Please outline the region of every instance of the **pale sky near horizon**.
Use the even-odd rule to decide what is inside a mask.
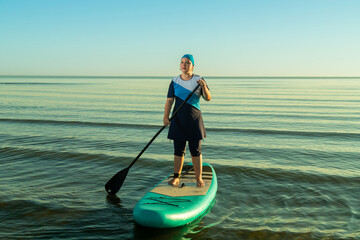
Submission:
[[[225,0],[221,1],[203,0],[162,1],[152,0],[127,1],[99,0],[0,0],[0,75],[88,75],[111,76],[173,76],[179,74],[179,64],[181,56],[187,52],[193,54],[195,59],[195,73],[205,76],[360,76],[360,0]]]

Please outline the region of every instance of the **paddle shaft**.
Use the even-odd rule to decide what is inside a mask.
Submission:
[[[146,150],[156,138],[167,126],[168,125],[163,125],[159,130],[154,136],[147,144],[137,156],[131,163],[128,167],[130,169],[140,157]],[[178,112],[183,106],[191,97],[198,88],[199,88],[200,84],[198,84],[195,88],[187,97],[179,107],[173,113],[169,120],[171,121],[175,116]]]
[[[110,194],[115,195],[120,189],[124,182],[129,170],[145,151],[155,139],[162,131],[162,130],[166,128],[167,125],[164,125],[147,144],[137,156],[130,164],[128,167],[120,171],[116,174],[105,184],[105,188],[108,194]],[[199,83],[195,88],[187,97],[183,102],[173,113],[170,119],[169,118],[170,122],[178,112],[189,99],[193,94],[199,87]]]

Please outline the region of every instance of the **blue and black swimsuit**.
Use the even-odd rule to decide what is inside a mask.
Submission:
[[[169,130],[168,134],[168,138],[173,140],[186,141],[202,140],[206,137],[206,133],[204,125],[200,108],[200,98],[202,95],[202,91],[200,87],[197,90],[171,121]],[[197,81],[202,78],[200,76],[194,74],[192,78],[186,81],[181,79],[181,75],[173,78],[170,84],[167,96],[169,98],[175,98],[175,103],[174,110],[178,109],[178,108],[197,85]]]

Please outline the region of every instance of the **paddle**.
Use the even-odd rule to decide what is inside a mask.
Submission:
[[[148,143],[131,163],[128,167],[120,171],[113,176],[105,185],[106,192],[109,194],[115,195],[120,189],[124,182],[129,170],[145,151],[160,133],[165,129],[167,125],[163,125],[160,129]],[[184,101],[176,110],[172,115],[169,120],[171,121],[177,113],[189,99],[198,88],[199,88],[200,84],[198,84],[195,88],[187,97]]]

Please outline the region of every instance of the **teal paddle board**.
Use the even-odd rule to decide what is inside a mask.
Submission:
[[[158,228],[171,228],[185,225],[190,223],[203,215],[210,206],[212,206],[217,190],[217,181],[216,174],[211,164],[203,163],[203,172],[202,177],[206,187],[197,187],[194,170],[192,164],[186,165],[184,167],[180,179],[180,185],[175,187],[168,184],[168,181],[174,176],[171,174],[148,192],[139,200],[134,209],[133,213],[134,221],[143,226]]]

